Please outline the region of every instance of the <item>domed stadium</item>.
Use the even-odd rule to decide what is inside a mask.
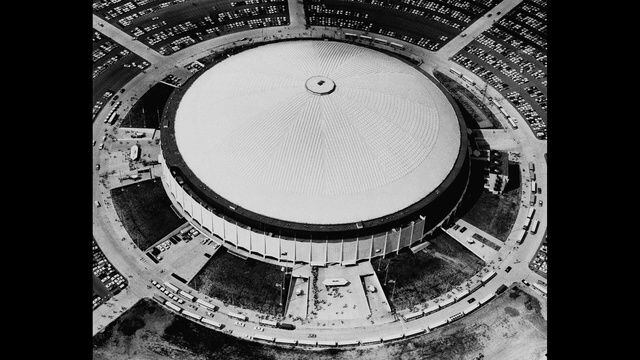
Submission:
[[[227,225],[220,226],[220,220],[233,219],[253,234],[261,230],[302,240],[367,236],[373,230],[383,234],[395,225],[406,226],[413,221],[424,222],[419,216],[432,213],[426,208],[445,192],[460,174],[467,155],[466,129],[453,104],[430,77],[406,62],[378,51],[351,44],[326,41],[289,41],[260,46],[232,56],[195,76],[169,99],[162,126],[162,155],[166,164],[164,176],[168,192],[192,219],[211,232],[221,234]],[[422,238],[421,231],[417,231],[388,249],[408,246]],[[176,197],[179,190],[173,183],[178,180],[192,192]],[[241,246],[247,251],[255,251],[253,247]],[[257,244],[256,249],[265,248],[266,244]],[[444,217],[429,219],[443,221]]]

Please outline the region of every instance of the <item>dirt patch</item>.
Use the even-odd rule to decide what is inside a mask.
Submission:
[[[518,294],[515,298],[503,294],[472,314],[459,320],[455,323],[421,336],[398,342],[353,350],[307,351],[276,348],[238,339],[228,335],[206,328],[167,311],[149,299],[143,299],[93,338],[93,358],[114,360],[135,359],[173,359],[177,360],[198,359],[263,359],[286,360],[308,359],[313,360],[345,360],[394,359],[409,360],[418,359],[467,360],[476,359],[509,360],[517,359],[538,360],[546,359],[547,346],[546,322],[534,305],[529,311],[525,304],[533,296],[514,285],[508,293]],[[122,323],[136,318],[144,322],[143,326],[130,335],[124,334]]]

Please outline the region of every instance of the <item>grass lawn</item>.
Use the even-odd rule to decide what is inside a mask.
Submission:
[[[137,246],[143,251],[187,221],[179,218],[170,208],[171,203],[163,187],[160,179],[156,178],[113,189],[111,193],[115,209],[125,228]]]
[[[159,128],[160,120],[164,107],[171,93],[173,92],[174,88],[170,86],[161,83],[157,83],[142,96],[136,103],[123,120],[120,127],[137,128]]]
[[[282,306],[279,305],[281,292],[277,284],[283,284],[283,274],[280,267],[248,258],[244,260],[230,253],[224,249],[220,249],[208,262],[205,266],[190,282],[189,286],[211,297],[216,298],[226,303],[272,315],[282,315],[285,307],[285,299]],[[286,300],[287,288],[282,291]]]
[[[520,193],[521,192],[519,166],[516,164],[509,164],[509,180],[502,195],[495,195],[491,193],[483,187],[483,173],[482,169],[485,162],[472,160],[471,163],[471,171],[468,189],[462,201],[457,214],[464,220],[502,241],[505,242],[515,221],[520,204]]]
[[[384,286],[385,278],[396,281],[396,286],[393,298],[389,300],[397,310],[409,308],[437,297],[449,291],[473,275],[484,266],[484,261],[480,259],[442,231],[436,231],[436,235],[429,239],[430,244],[428,248],[415,254],[407,250],[391,258],[372,260],[372,264],[388,298],[390,298],[393,285]]]

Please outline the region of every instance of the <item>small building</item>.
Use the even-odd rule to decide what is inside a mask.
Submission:
[[[509,179],[509,155],[505,152],[491,151],[489,155],[489,163],[486,168],[487,172],[485,179],[484,187],[494,194],[501,194],[504,190]]]

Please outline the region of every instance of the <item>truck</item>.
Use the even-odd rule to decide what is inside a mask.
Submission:
[[[485,284],[489,281],[494,277],[498,274],[497,273],[496,271],[492,271],[486,275],[481,279],[482,283]]]

